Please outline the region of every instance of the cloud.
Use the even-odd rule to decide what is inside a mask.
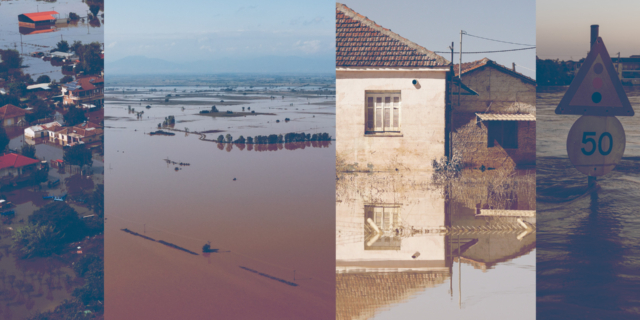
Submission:
[[[320,49],[320,44],[321,44],[320,40],[316,40],[302,41],[300,40],[295,43],[293,47],[296,49],[308,54],[315,53],[319,51]]]
[[[113,42],[106,47],[108,48],[112,48],[116,46],[117,42]]]
[[[239,8],[236,12],[237,13],[241,13],[243,12],[252,10],[257,8],[257,6],[253,5],[249,6],[246,6],[248,7],[243,6]]]

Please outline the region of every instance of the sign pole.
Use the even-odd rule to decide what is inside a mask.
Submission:
[[[597,39],[599,35],[599,25],[591,25],[590,28],[590,51],[593,46],[597,40]],[[588,176],[588,187],[589,189],[594,188],[597,182],[597,177],[595,176]]]

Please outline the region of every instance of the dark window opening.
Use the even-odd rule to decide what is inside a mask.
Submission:
[[[487,121],[488,133],[488,140],[487,147],[494,147],[496,143],[506,149],[518,149],[518,121]]]

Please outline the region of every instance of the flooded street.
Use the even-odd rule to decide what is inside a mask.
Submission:
[[[23,59],[23,65],[28,67],[23,72],[30,74],[34,80],[43,75],[47,75],[53,80],[59,81],[64,75],[61,66],[51,61],[46,61],[38,57],[33,57],[29,54],[36,52],[48,52],[52,49],[56,48],[56,44],[62,40],[67,41],[70,45],[75,41],[79,41],[85,44],[96,42],[102,43],[104,38],[104,21],[101,10],[96,19],[86,20],[89,5],[100,5],[89,1],[85,2],[81,0],[59,1],[51,3],[43,1],[26,0],[10,1],[1,0],[0,5],[0,49],[15,49],[20,53]],[[83,18],[69,22],[58,21],[54,25],[43,28],[36,28],[32,29],[19,26],[18,15],[28,13],[46,11],[57,11],[60,19],[67,18],[72,11]]]
[[[587,190],[587,177],[573,168],[566,154],[566,140],[570,127],[579,116],[556,115],[554,111],[565,91],[561,89],[545,88],[544,92],[538,92],[537,105],[538,122],[537,159],[537,202],[539,226],[538,239],[537,274],[538,316],[547,319],[564,319],[569,318],[592,319],[614,318],[619,319],[638,319],[640,311],[637,289],[640,284],[640,250],[637,245],[640,240],[640,218],[638,214],[640,186],[640,117],[618,117],[626,132],[626,148],[622,160],[613,171],[602,177],[598,177],[596,190]],[[640,91],[633,87],[624,87],[636,112],[640,104]]]
[[[536,253],[535,174],[533,170],[497,170],[482,172],[470,169],[462,172],[461,177],[447,185],[435,185],[428,173],[339,173],[336,198],[336,257],[337,319],[415,319],[435,316],[450,319],[501,319],[510,318],[535,319],[535,261]]]
[[[225,88],[194,87],[112,88],[106,92],[105,125],[107,131],[106,144],[106,216],[105,271],[106,318],[123,319],[173,319],[244,318],[281,319],[286,318],[327,319],[335,316],[334,234],[335,148],[333,143],[310,142],[295,146],[287,144],[259,145],[213,142],[221,135],[234,138],[295,132],[335,134],[335,98],[323,88],[317,87],[294,88],[237,88],[233,91],[220,91]],[[162,130],[176,135],[148,135],[170,116],[174,116],[176,124],[163,126]],[[211,110],[214,105],[220,111],[216,116],[198,113],[203,110]],[[202,248],[208,241],[217,252],[203,253]],[[242,114],[243,108],[248,108],[256,114]],[[181,248],[163,245],[160,240]],[[227,110],[241,116],[228,116]]]

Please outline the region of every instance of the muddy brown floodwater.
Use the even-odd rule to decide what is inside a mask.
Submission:
[[[433,184],[430,174],[410,172],[390,173],[343,173],[338,175],[336,217],[336,263],[337,319],[506,319],[510,318],[535,319],[535,265],[536,229],[535,206],[535,172],[531,170],[500,170],[490,171],[464,170],[460,178],[445,186]]]
[[[571,166],[566,151],[566,140],[571,125],[580,117],[573,115],[556,115],[554,111],[567,88],[549,88],[539,87],[537,101],[537,190],[537,202],[539,223],[537,269],[537,303],[538,317],[546,319],[638,319],[640,315],[640,306],[638,302],[638,289],[640,285],[640,220],[637,209],[640,204],[640,117],[618,117],[626,132],[626,148],[622,159],[613,171],[597,179],[598,187],[595,191],[587,190],[587,177]],[[640,109],[640,91],[635,87],[625,87],[631,103],[637,113]]]
[[[271,92],[227,93],[221,99],[219,91],[192,94],[196,87],[157,88],[160,92],[138,87],[138,93],[120,89],[106,93],[106,185],[105,302],[105,318],[111,319],[330,319],[335,317],[335,239],[334,235],[335,161],[335,145],[257,152],[235,146],[227,152],[220,151],[217,143],[200,140],[202,135],[177,131],[175,136],[149,135],[169,115],[175,116],[176,122],[172,129],[203,132],[207,139],[214,139],[220,134],[240,137],[298,132],[335,134],[335,105],[316,105],[312,102],[336,101],[331,97],[314,94],[301,96],[282,88],[271,88]],[[259,112],[277,114],[234,118],[215,118],[199,116],[199,110],[210,109],[213,104],[221,111],[241,111],[243,106]],[[202,254],[202,247],[208,240],[217,252]],[[165,94],[181,94],[163,105]],[[140,118],[128,110],[128,105],[144,113]],[[236,103],[220,105],[220,99]],[[152,103],[139,99],[157,99]]]

